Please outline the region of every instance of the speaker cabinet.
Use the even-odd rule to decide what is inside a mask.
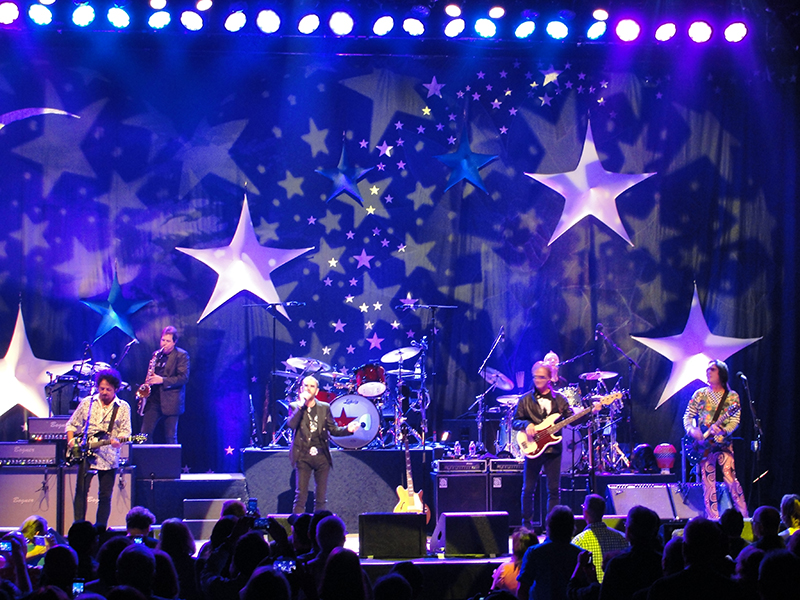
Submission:
[[[133,469],[126,468],[118,470],[112,497],[111,512],[108,523],[108,527],[125,527],[127,514],[134,504],[133,500]],[[64,531],[66,532],[74,521],[74,501],[78,468],[64,468]],[[93,476],[91,482],[87,500],[86,520],[94,522],[98,504],[98,476]]]
[[[607,500],[609,501],[606,512],[617,515],[626,515],[631,508],[638,505],[644,506],[655,511],[661,519],[674,519],[674,513],[670,493],[666,484],[612,484],[607,486]]]
[[[136,466],[136,475],[137,479],[155,480],[160,479],[180,479],[181,471],[181,444],[165,444],[159,445],[153,444],[131,445],[129,464]]]
[[[510,526],[515,527],[521,525],[521,497],[523,476],[522,473],[490,473],[488,477],[489,491],[489,511],[504,511],[508,513]]]
[[[440,514],[435,530],[431,538],[431,551],[437,553],[444,553],[448,557],[473,557],[486,556],[493,557],[508,554],[508,543],[509,515],[505,512],[461,513],[444,513]]]
[[[676,519],[690,519],[697,516],[705,516],[705,507],[703,495],[703,488],[701,483],[687,483],[683,484],[669,484],[668,488],[674,507]],[[718,509],[720,516],[727,508],[732,508],[732,504],[728,490],[725,484],[717,482],[717,487]]]
[[[408,513],[362,513],[359,517],[359,550],[361,558],[386,558],[397,559],[420,558],[426,556],[426,520],[424,514]]]
[[[0,528],[18,528],[26,518],[32,515],[39,515],[45,518],[49,526],[56,528],[58,524],[58,468],[44,467],[37,468],[29,467],[10,467],[0,468]]]
[[[483,473],[473,473],[443,474],[434,474],[434,486],[436,514],[440,515],[444,512],[486,512],[488,507],[487,490],[487,475]]]

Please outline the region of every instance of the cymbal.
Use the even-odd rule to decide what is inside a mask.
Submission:
[[[395,375],[405,379],[419,379],[421,376],[421,374],[412,369],[395,369],[386,372],[386,374],[391,375]]]
[[[290,357],[285,363],[294,368],[303,370],[328,372],[332,370],[332,367],[326,363],[316,359],[303,357]]]
[[[505,375],[501,372],[488,366],[481,374],[487,383],[495,385],[498,389],[506,391],[514,389],[514,383]]]
[[[580,379],[592,381],[599,380],[609,379],[618,376],[618,373],[614,372],[606,371],[598,371],[584,373],[580,375]]]
[[[291,378],[295,379],[299,377],[299,374],[294,372],[277,370],[279,371],[273,371],[273,375],[282,377]]]
[[[507,406],[511,406],[516,405],[521,395],[503,395],[505,396],[500,396],[496,399],[498,403]]]
[[[388,352],[381,357],[381,362],[386,363],[400,363],[419,354],[421,350],[419,347],[404,347]]]

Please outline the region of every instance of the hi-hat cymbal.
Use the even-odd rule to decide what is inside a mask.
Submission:
[[[592,381],[597,380],[601,380],[613,378],[618,376],[618,373],[614,372],[606,371],[598,371],[584,373],[580,375],[580,379]]]
[[[402,362],[419,354],[421,350],[419,347],[404,347],[388,352],[381,357],[381,362],[389,364]]]
[[[505,396],[500,396],[496,399],[498,403],[507,406],[512,406],[517,404],[520,397],[520,395],[503,395]]]
[[[326,363],[316,359],[303,357],[291,357],[286,360],[286,364],[294,368],[311,371],[318,371],[327,372],[332,370],[332,367]]]
[[[505,375],[501,372],[488,366],[481,374],[486,381],[501,390],[508,391],[514,389],[514,383]]]
[[[419,379],[421,376],[421,374],[412,369],[395,369],[386,372],[387,375],[392,375],[399,376],[404,379]]]
[[[295,379],[300,376],[298,375],[300,374],[288,371],[283,371],[279,370],[273,372],[273,375],[287,378],[291,378]]]

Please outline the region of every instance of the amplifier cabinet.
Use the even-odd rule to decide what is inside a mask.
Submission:
[[[433,475],[434,481],[435,510],[437,515],[446,512],[486,512],[488,507],[487,488],[487,475],[483,473],[441,473]]]
[[[58,522],[58,487],[59,477],[58,468],[52,467],[3,467],[0,471],[0,527],[7,528],[18,528],[26,518],[32,515],[39,515],[45,518],[50,526],[56,529]]]
[[[521,514],[521,497],[523,476],[521,472],[494,472],[488,474],[488,479],[489,511],[504,511],[508,513],[510,527],[515,527],[520,526],[522,521]]]
[[[111,512],[108,523],[108,527],[126,527],[126,514],[134,506],[133,497],[133,488],[134,484],[132,468],[120,468],[117,473],[112,498]],[[64,475],[63,479],[64,493],[64,527],[65,533],[74,521],[74,503],[76,483],[78,468],[63,468]],[[93,476],[91,482],[87,500],[86,519],[91,522],[95,521],[98,504],[98,476]]]

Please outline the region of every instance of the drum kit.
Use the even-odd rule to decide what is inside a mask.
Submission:
[[[555,391],[564,397],[575,414],[591,406],[596,401],[612,394],[621,396],[602,408],[598,413],[576,421],[574,425],[565,427],[559,432],[562,437],[562,473],[585,473],[591,471],[615,473],[630,466],[628,459],[617,443],[617,426],[622,419],[623,399],[629,397],[628,391],[620,389],[620,379],[610,390],[605,382],[619,376],[616,372],[598,370],[581,374],[579,378],[585,387],[592,387],[582,394],[580,383],[570,384]],[[498,455],[523,459],[523,454],[518,445],[516,433],[513,429],[513,420],[521,394],[505,394],[496,398],[503,416],[495,443],[495,449]],[[514,386],[509,377],[488,367],[484,379],[493,387],[505,391],[513,390]]]
[[[419,412],[421,416],[419,430],[409,427],[408,433],[422,444],[427,427],[425,412],[430,402],[425,380],[426,376],[424,367],[428,343],[424,340],[412,346],[395,349],[383,355],[378,362],[365,363],[351,370],[346,368],[337,369],[315,358],[291,357],[284,362],[292,371],[274,371],[273,375],[284,378],[286,382],[285,398],[279,402],[283,424],[273,435],[271,447],[291,443],[291,432],[287,426],[289,403],[297,399],[302,379],[311,374],[321,382],[317,398],[330,404],[333,417],[340,425],[355,420],[362,425],[352,436],[331,436],[331,440],[339,447],[347,449],[359,449],[367,447],[381,448],[398,445],[402,438],[400,428],[412,413]]]

